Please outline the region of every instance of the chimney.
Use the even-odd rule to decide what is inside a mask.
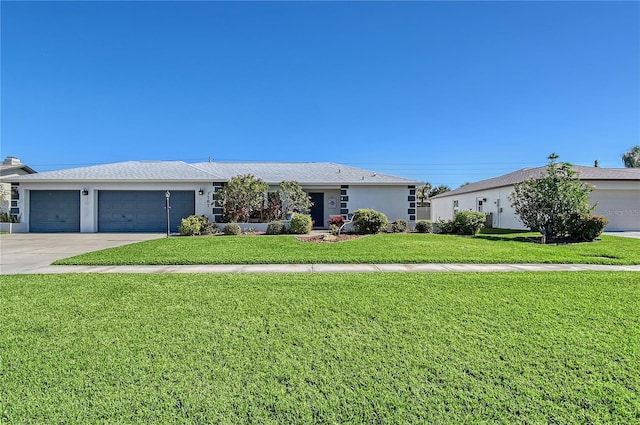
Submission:
[[[21,162],[19,158],[11,156],[8,156],[4,159],[3,164],[4,165],[21,165]]]

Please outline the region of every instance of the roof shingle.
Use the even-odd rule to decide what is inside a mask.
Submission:
[[[547,166],[523,169],[501,176],[469,184],[456,189],[436,196],[435,198],[445,197],[508,186],[519,183],[531,178],[536,179],[542,176],[547,171]],[[580,179],[585,181],[604,180],[632,180],[640,181],[640,168],[606,168],[579,166],[572,166],[572,169],[577,172]]]

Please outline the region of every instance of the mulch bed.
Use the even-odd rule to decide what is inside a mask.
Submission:
[[[363,235],[342,234],[339,236],[328,234],[321,234],[319,235],[305,236],[297,237],[297,239],[304,242],[327,243],[341,242],[344,241],[363,237]]]

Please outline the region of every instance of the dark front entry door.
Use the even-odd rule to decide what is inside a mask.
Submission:
[[[311,216],[314,223],[314,228],[325,228],[324,215],[324,193],[309,193],[310,198],[313,203],[311,210]]]

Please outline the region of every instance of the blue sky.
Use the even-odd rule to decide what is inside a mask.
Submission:
[[[529,166],[543,165],[551,151],[573,164],[621,167],[620,155],[640,141],[640,2],[24,2],[1,2],[1,154],[17,156],[39,171],[130,160],[239,161],[332,161],[456,188],[463,183],[488,178]]]

